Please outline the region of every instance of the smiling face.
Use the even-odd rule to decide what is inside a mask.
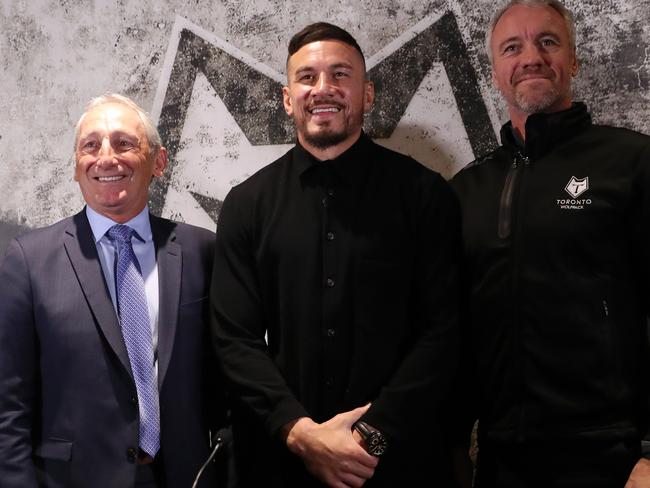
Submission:
[[[552,7],[545,5],[518,5],[511,6],[500,18],[493,30],[490,44],[493,60],[492,65],[493,81],[502,94],[507,104],[513,123],[533,113],[546,112],[555,112],[571,107],[571,79],[577,72],[578,66],[573,45],[564,18]]]
[[[87,204],[95,211],[119,223],[126,222],[138,214],[146,205],[148,198],[148,189],[153,176],[161,176],[167,164],[166,150],[162,148],[152,154],[141,119],[136,111],[125,105],[117,103],[107,103],[93,108],[84,115],[79,127],[78,138],[75,151],[76,162],[75,179],[79,183],[82,194]]]
[[[374,97],[374,88],[372,83],[366,80],[364,64],[360,54],[354,47],[337,40],[324,40],[307,44],[302,47],[289,58],[287,65],[288,86],[283,88],[284,107],[288,115],[294,118],[299,142],[310,152],[318,157],[322,152],[328,152],[329,159],[348,149],[360,136],[363,123],[363,114],[371,108]]]

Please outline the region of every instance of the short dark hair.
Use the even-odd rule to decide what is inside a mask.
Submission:
[[[361,57],[365,70],[365,59],[362,51],[358,43],[350,33],[343,29],[335,25],[325,22],[317,22],[307,26],[293,36],[289,42],[288,49],[287,64],[290,57],[294,54],[301,48],[306,45],[314,42],[326,40],[337,40],[349,45],[358,51]]]

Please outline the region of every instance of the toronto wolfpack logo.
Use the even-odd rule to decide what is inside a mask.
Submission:
[[[564,210],[582,210],[591,205],[592,203],[592,198],[578,198],[586,192],[589,188],[589,177],[579,178],[572,176],[564,189],[571,197],[570,199],[564,198],[557,199],[556,203],[558,207]]]
[[[589,189],[589,178],[587,177],[579,179],[574,176],[573,175],[565,188],[566,192],[575,199],[577,198]]]
[[[285,82],[285,77],[218,37],[181,17],[176,18],[152,112],[169,153],[170,163],[165,176],[154,181],[150,202],[151,212],[214,229],[223,200],[230,188],[280,156],[295,144],[294,126],[284,111],[281,89]],[[495,132],[464,42],[453,12],[444,12],[424,19],[367,60],[369,75],[376,87],[376,101],[372,111],[365,119],[364,130],[379,143],[398,151],[409,154],[448,177],[477,155],[484,154],[496,146]]]

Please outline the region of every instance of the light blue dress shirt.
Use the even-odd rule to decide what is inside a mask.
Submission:
[[[154,368],[157,374],[158,357],[157,352],[158,330],[159,292],[158,270],[156,259],[156,253],[150,224],[148,207],[145,207],[138,215],[123,224],[135,230],[138,238],[132,239],[133,250],[139,263],[145,285],[145,290],[152,334],[154,357]],[[109,228],[117,223],[86,206],[86,214],[90,224],[96,244],[100,262],[116,314],[118,313],[116,293],[115,270],[117,251],[111,240],[106,234]]]

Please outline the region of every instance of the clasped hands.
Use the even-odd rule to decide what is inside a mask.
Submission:
[[[353,428],[354,423],[368,410],[370,404],[339,414],[324,423],[317,423],[307,417],[303,417],[291,422],[285,426],[286,443],[289,450],[300,457],[310,473],[332,488],[356,488],[360,487],[373,476],[379,459],[367,453],[363,447],[363,441],[359,435]]]

